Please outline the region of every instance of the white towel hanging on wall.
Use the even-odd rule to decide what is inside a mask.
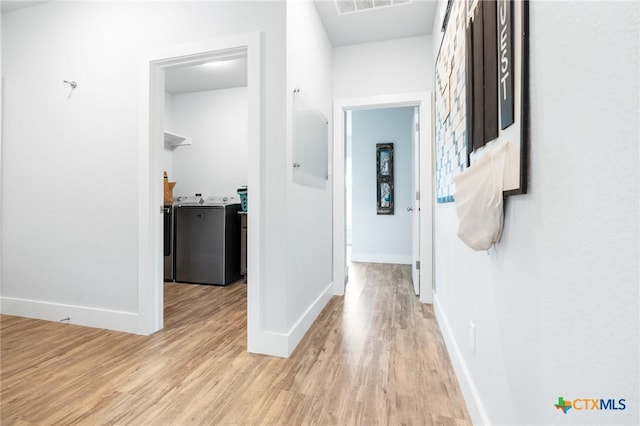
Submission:
[[[505,167],[505,157],[509,142],[505,141],[493,147],[487,147],[487,152],[468,168],[453,177],[455,185],[455,192],[454,196],[458,221],[458,237],[470,247],[475,250],[487,250],[500,240],[503,227],[503,179]]]

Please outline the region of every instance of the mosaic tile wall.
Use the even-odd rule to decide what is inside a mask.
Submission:
[[[451,11],[448,24],[436,62],[435,77],[436,81],[435,96],[436,111],[435,136],[435,150],[436,172],[435,178],[437,203],[443,203],[453,202],[454,186],[452,176],[467,168],[467,146],[465,90],[465,31],[467,19],[467,2],[463,0],[454,0]]]

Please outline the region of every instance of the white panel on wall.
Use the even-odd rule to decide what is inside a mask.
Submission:
[[[237,196],[236,190],[241,186],[247,184],[247,163],[248,159],[247,144],[247,88],[237,88],[180,94],[173,95],[173,109],[172,124],[174,132],[191,137],[192,145],[173,147],[173,178],[176,182],[173,196],[201,194],[205,197],[210,196]]]
[[[294,182],[313,187],[326,188],[328,177],[328,168],[329,122],[322,112],[318,110],[309,97],[299,89],[295,89],[293,93],[292,109],[293,139],[293,165],[294,169],[293,178]]]
[[[412,215],[406,208],[413,205],[412,196],[412,144],[414,107],[403,107],[356,111],[352,111],[352,260],[369,262],[411,264],[412,258]],[[395,209],[394,215],[377,215],[376,170],[376,143],[394,142],[394,175]]]

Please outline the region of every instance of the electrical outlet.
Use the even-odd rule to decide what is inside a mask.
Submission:
[[[476,328],[475,324],[471,321],[469,321],[469,344],[472,352],[475,353],[476,351]]]

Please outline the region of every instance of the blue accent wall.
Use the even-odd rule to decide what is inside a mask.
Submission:
[[[412,156],[414,107],[400,107],[357,111],[352,112],[352,200],[353,204],[352,235],[352,258],[356,260],[390,263],[410,263],[412,252],[412,215],[406,208],[412,205]],[[377,215],[376,180],[376,143],[394,142],[394,167],[395,215]]]

